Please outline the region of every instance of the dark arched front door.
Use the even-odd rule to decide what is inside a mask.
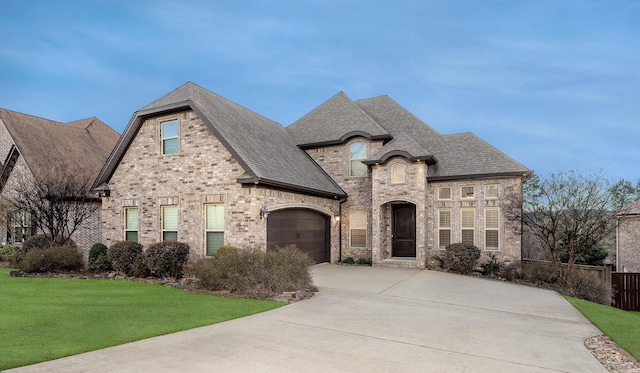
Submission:
[[[415,205],[411,204],[392,204],[392,211],[393,215],[392,220],[392,255],[396,257],[416,257],[416,230]]]
[[[330,244],[330,221],[328,216],[315,211],[304,209],[286,209],[273,211],[267,216],[267,249],[272,250],[278,247],[283,247],[289,245],[294,245],[300,250],[308,254],[316,263],[325,262],[330,260],[329,250]]]

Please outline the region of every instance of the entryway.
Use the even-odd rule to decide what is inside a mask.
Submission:
[[[403,204],[392,204],[392,257],[416,257],[416,208],[414,204],[405,203]]]

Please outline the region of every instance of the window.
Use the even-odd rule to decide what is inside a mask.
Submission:
[[[489,199],[498,198],[498,185],[494,184],[492,185],[486,185],[485,188],[485,198]]]
[[[23,242],[29,238],[33,235],[33,230],[31,220],[31,216],[29,213],[21,211],[16,211],[10,218],[12,230],[11,234],[13,234],[11,241],[15,243],[18,242]]]
[[[474,187],[472,186],[463,186],[461,189],[461,198],[466,199],[470,199],[474,198]]]
[[[394,163],[391,167],[391,183],[394,184],[404,183],[405,181],[405,165],[401,163]]]
[[[165,241],[174,240],[178,240],[178,210],[177,206],[162,206],[162,240]]]
[[[363,177],[367,175],[367,166],[361,161],[366,159],[367,153],[367,148],[365,142],[355,142],[350,145],[350,176]]]
[[[485,250],[498,250],[499,244],[499,208],[486,208],[485,211]]]
[[[438,223],[439,229],[439,249],[444,250],[451,242],[451,210],[447,209],[442,209],[444,210],[439,210],[439,219]]]
[[[162,123],[162,154],[173,154],[178,153],[178,121],[171,121],[169,122]]]
[[[451,199],[451,187],[440,187],[438,190],[438,199]]]
[[[366,211],[359,210],[355,210],[350,212],[350,218],[349,222],[350,226],[350,247],[366,247],[367,239],[367,215]]]
[[[466,208],[461,210],[461,231],[462,243],[474,245],[474,243],[475,209]]]
[[[125,240],[137,242],[138,240],[138,221],[139,216],[137,207],[129,207],[124,209],[124,220]]]
[[[219,247],[224,245],[224,205],[220,204],[210,204],[206,206],[206,217],[205,232],[206,238],[205,237],[206,255],[212,255],[216,253]]]

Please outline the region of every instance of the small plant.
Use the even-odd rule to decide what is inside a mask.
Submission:
[[[70,239],[65,242],[58,240],[52,244],[50,235],[43,234],[38,234],[26,239],[21,246],[18,251],[18,262],[30,251],[34,249],[42,249],[49,248],[53,246],[68,246],[78,248],[74,241]]]
[[[594,273],[575,269],[568,274],[567,285],[572,296],[582,299],[606,305],[610,305],[611,301],[611,288]]]
[[[22,271],[29,273],[61,272],[82,270],[84,266],[84,262],[82,253],[78,248],[70,246],[63,246],[61,247],[51,247],[43,249],[29,251],[20,262],[19,267]]]
[[[88,256],[88,269],[92,272],[100,273],[103,272],[107,272],[113,270],[113,267],[107,256],[107,246],[101,243],[96,243],[90,248]]]
[[[355,264],[355,261],[353,257],[349,256],[350,257],[346,257],[343,261],[344,264],[352,265]]]
[[[356,260],[356,264],[361,265],[371,265],[372,263],[373,262],[369,259],[365,258],[359,258]]]
[[[494,253],[490,253],[486,262],[481,263],[481,267],[483,275],[494,278],[500,273],[502,266],[497,257]]]
[[[187,262],[189,254],[189,247],[186,243],[182,243],[177,241],[162,241],[149,246],[145,252],[144,256],[151,275],[157,277],[171,277],[177,279],[183,276],[183,265]],[[223,251],[230,250],[225,248]]]
[[[445,250],[444,265],[444,269],[457,273],[464,274],[468,274],[473,271],[473,270],[477,264],[481,254],[480,249],[473,245],[461,243],[455,243],[447,246]]]
[[[441,256],[437,255],[432,255],[429,259],[427,264],[427,268],[431,270],[443,270],[444,268],[444,260]]]
[[[526,266],[523,262],[522,274],[524,279],[535,284],[540,284],[544,283],[549,284],[554,284],[558,282],[559,276],[559,272],[553,265],[546,263],[530,262],[526,262]]]
[[[0,247],[0,261],[8,262],[12,265],[16,265],[18,261],[20,253],[20,250],[14,246],[10,245],[5,245],[7,246]]]
[[[143,248],[141,244],[131,241],[119,241],[110,246],[107,250],[107,256],[113,267],[117,271],[129,276],[133,276],[133,268],[134,264],[143,253]]]
[[[523,278],[522,269],[520,261],[513,261],[502,266],[500,273],[500,277],[508,281],[512,281]]]

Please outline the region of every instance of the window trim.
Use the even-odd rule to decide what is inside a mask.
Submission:
[[[161,206],[161,241],[166,241],[165,238],[165,234],[175,232],[176,240],[180,239],[179,238],[178,234],[179,224],[179,210],[177,205],[165,205]],[[175,208],[176,212],[176,225],[175,229],[167,229],[165,226],[166,219],[165,218],[165,210],[169,208]]]
[[[139,222],[140,218],[139,213],[139,208],[136,206],[126,206],[123,211],[124,227],[124,239],[131,241],[138,242],[139,238]],[[135,229],[131,229],[128,225],[128,212],[135,210],[137,216],[135,221],[136,225]],[[132,240],[128,239],[128,232],[136,232],[136,239]]]
[[[467,199],[475,199],[475,186],[471,185],[467,185],[465,186],[461,186],[460,191],[461,189],[460,198],[464,200]],[[470,196],[468,193],[466,196],[464,193],[464,189],[466,188],[471,188],[472,192]]]
[[[394,185],[407,183],[406,182],[406,164],[402,162],[395,162],[390,165],[389,169],[390,173],[390,184]],[[394,169],[398,168],[399,166],[401,170],[401,180],[394,180]]]
[[[448,245],[452,243],[452,210],[448,208],[438,209],[438,248],[441,250],[445,250]],[[448,212],[449,216],[449,226],[442,226],[442,212]],[[449,243],[443,246],[442,243],[442,232],[447,230],[449,237]]]
[[[438,187],[438,200],[451,200],[452,198],[452,192],[451,194],[452,189],[449,185],[448,187]],[[448,197],[442,197],[441,195],[441,191],[447,189],[449,190]]]
[[[211,252],[209,252],[208,241],[207,237],[209,233],[222,233],[222,246],[224,245],[225,235],[225,221],[224,217],[225,213],[225,207],[224,203],[208,203],[204,205],[204,220],[204,245],[205,256],[210,256],[214,254],[218,250],[220,246]],[[222,227],[214,228],[210,229],[208,225],[209,217],[209,206],[222,206]]]
[[[498,199],[499,197],[499,185],[497,184],[487,184],[489,185],[485,185],[485,199]],[[491,187],[495,187],[495,196],[489,196],[488,193],[488,189]]]
[[[475,208],[460,208],[460,230],[461,234],[460,239],[461,242],[467,244],[475,245],[475,224],[476,220],[475,215]],[[465,226],[465,220],[464,213],[467,212],[471,212],[472,224],[471,226]],[[464,238],[465,236],[465,231],[471,231],[471,238],[472,238],[471,242],[465,242]]]
[[[490,251],[499,251],[500,243],[500,211],[499,207],[489,207],[484,210],[485,220],[484,218],[485,223],[484,242],[485,250]],[[497,236],[496,240],[497,246],[495,247],[489,247],[487,244],[487,232],[496,232]],[[493,212],[497,213],[496,220],[497,227],[489,227],[487,223],[488,221],[487,215],[489,212]]]
[[[166,120],[161,122],[160,128],[161,136],[161,155],[169,155],[178,154],[180,149],[179,140],[180,128],[178,119],[172,119],[170,120]],[[165,137],[165,130],[164,126],[168,124],[173,124],[171,123],[175,123],[176,127],[176,136],[169,136]],[[173,140],[174,138],[176,141],[176,152],[165,152],[165,144],[167,140]]]
[[[363,141],[353,141],[349,146],[349,177],[367,177],[368,173],[368,166],[361,162],[367,158],[368,151],[368,144]],[[364,148],[364,156],[361,158],[354,158],[352,151],[352,147],[357,144],[362,144]],[[364,175],[354,175],[353,171],[354,169],[352,166],[355,161],[360,161],[364,168]]]
[[[349,247],[356,248],[366,248],[368,243],[368,224],[369,220],[368,215],[366,210],[354,209],[349,212]],[[364,244],[360,245],[353,245],[353,230],[364,230]],[[354,224],[354,220],[353,216],[357,213],[360,213],[364,215],[364,221],[363,226]]]

